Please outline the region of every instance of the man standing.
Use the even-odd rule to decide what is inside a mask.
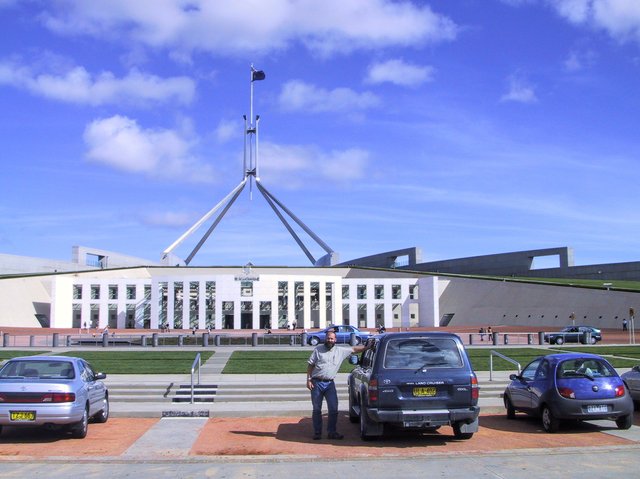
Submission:
[[[329,331],[326,335],[324,344],[318,345],[312,353],[308,361],[307,376],[307,387],[310,391],[313,410],[312,417],[314,431],[313,440],[319,440],[322,436],[322,406],[323,398],[326,398],[328,413],[328,423],[327,427],[329,439],[343,439],[343,435],[337,432],[338,404],[338,398],[334,380],[343,361],[353,353],[359,353],[366,348],[362,345],[349,348],[335,347],[336,341],[336,335],[334,331]]]

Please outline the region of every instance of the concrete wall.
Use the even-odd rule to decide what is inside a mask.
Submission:
[[[442,278],[440,284],[440,314],[455,313],[450,325],[460,326],[469,325],[509,325],[526,326],[530,325],[559,327],[571,324],[570,315],[575,312],[576,323],[608,328],[620,328],[623,318],[628,317],[630,307],[640,310],[640,293],[621,292],[571,287],[460,278]]]
[[[36,314],[45,315],[49,320],[51,313],[50,308],[51,300],[50,287],[51,277],[47,276],[33,277],[9,279],[0,279],[0,326],[17,327],[42,327],[36,318]]]

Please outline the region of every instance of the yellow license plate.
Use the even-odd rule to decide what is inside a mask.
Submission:
[[[417,387],[413,388],[413,396],[420,397],[428,397],[435,396],[436,394],[436,387]]]
[[[11,411],[10,414],[10,420],[13,421],[35,421],[36,417],[36,412],[34,411]]]

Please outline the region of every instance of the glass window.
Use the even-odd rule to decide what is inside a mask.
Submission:
[[[113,300],[119,299],[118,298],[118,286],[116,285],[109,285],[108,290],[108,299]]]
[[[126,288],[126,296],[127,300],[135,300],[136,298],[136,286],[134,285],[127,285]]]
[[[358,285],[357,288],[357,299],[367,299],[367,289],[366,285]]]
[[[526,380],[532,380],[534,379],[539,366],[541,361],[541,358],[537,358],[524,368],[524,369],[521,374],[522,378]]]
[[[383,285],[375,285],[374,289],[375,293],[374,292],[376,301],[377,300],[381,300],[384,299],[384,289]]]
[[[73,285],[73,299],[76,300],[81,300],[82,298],[82,285]]]
[[[97,300],[100,299],[100,285],[91,285],[91,299]]]
[[[615,373],[611,367],[604,361],[597,358],[578,358],[564,361],[558,365],[557,372],[557,377],[560,378],[601,377],[606,377],[615,376]]]
[[[458,348],[456,341],[449,339],[427,338],[402,338],[391,340],[387,344],[384,363],[386,369],[415,369],[446,368],[458,368],[463,366],[463,361]]]
[[[415,300],[419,299],[418,294],[418,286],[416,285],[410,285],[409,288],[409,297],[410,299]]]
[[[401,285],[392,285],[392,299],[401,299]]]

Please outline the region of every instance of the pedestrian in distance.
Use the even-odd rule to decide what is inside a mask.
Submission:
[[[313,431],[314,429],[313,439],[318,440],[322,438],[322,404],[325,399],[327,403],[328,415],[327,431],[329,439],[343,439],[343,435],[337,432],[338,406],[338,397],[334,380],[343,361],[352,354],[364,351],[366,347],[362,345],[350,347],[336,347],[336,335],[334,331],[329,331],[326,335],[324,344],[318,345],[312,353],[308,361],[306,385],[311,394]]]
[[[484,341],[485,331],[484,327],[482,327],[479,329],[480,339],[482,341]]]
[[[626,318],[623,318],[622,325],[622,329],[623,331],[627,331],[628,329],[628,322]]]

